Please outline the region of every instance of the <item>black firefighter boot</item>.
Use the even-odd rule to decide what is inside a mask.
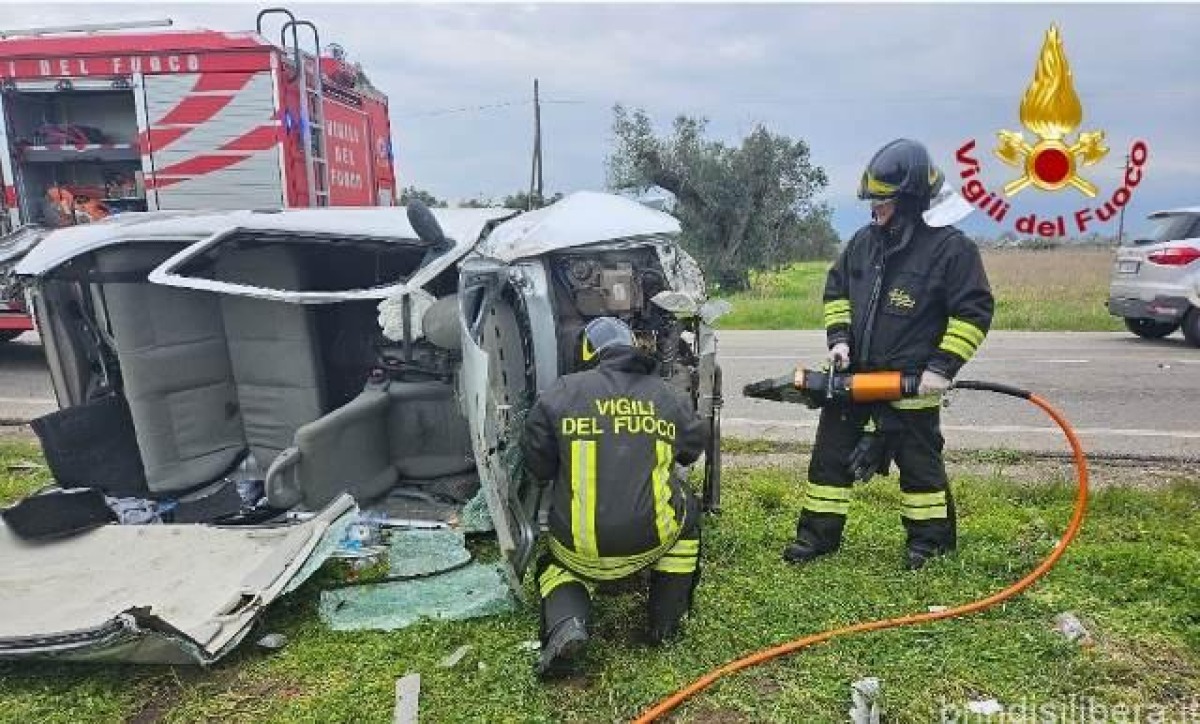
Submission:
[[[578,617],[570,617],[559,622],[550,632],[543,642],[537,669],[538,676],[544,679],[561,677],[573,673],[578,656],[584,651],[588,638],[585,621]]]
[[[558,586],[542,601],[542,629],[540,658],[536,668],[537,675],[543,679],[565,676],[574,672],[577,661],[584,650],[588,639],[587,624],[590,614],[590,594],[582,583],[573,582]]]
[[[794,564],[804,564],[833,553],[839,549],[846,516],[836,514],[818,513],[803,509],[798,522],[796,539],[785,547],[782,557],[784,561]]]
[[[956,515],[953,498],[947,494],[948,518],[919,522],[905,521],[905,526],[908,532],[908,538],[904,563],[905,568],[910,571],[921,570],[931,559],[952,553],[957,549],[957,534]]]
[[[681,633],[682,622],[686,614],[691,610],[695,589],[699,579],[699,567],[691,574],[668,573],[657,571],[652,572],[647,604],[648,620],[647,641],[653,646],[660,646],[678,638]]]

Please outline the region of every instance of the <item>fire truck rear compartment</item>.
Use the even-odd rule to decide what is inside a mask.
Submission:
[[[141,181],[141,158],[137,143],[138,130],[134,90],[118,88],[73,90],[65,84],[58,88],[49,86],[36,92],[17,90],[6,91],[4,102],[9,140],[14,152],[16,183],[23,218],[52,227],[73,223],[74,219],[66,218],[53,208],[46,193],[54,186],[64,187],[75,196],[102,202],[112,211],[146,210],[145,193]]]
[[[369,505],[401,492],[414,505],[389,499],[390,510],[444,517],[479,489],[465,418],[461,415],[453,389],[454,355],[419,339],[410,356],[380,335],[376,300],[309,305],[145,283],[146,274],[182,248],[178,244],[144,242],[103,249],[69,272],[90,282],[62,280],[54,284],[87,284],[91,292],[82,298],[93,326],[108,347],[109,373],[127,402],[150,496],[173,498],[223,478],[250,453],[261,477],[277,462],[267,495],[274,506],[318,508],[343,491]],[[343,291],[393,284],[412,275],[425,259],[424,247],[366,239],[290,239],[235,237],[179,270],[188,276],[273,289]],[[439,297],[454,293],[451,268],[448,285],[437,279],[425,288]],[[424,361],[418,374],[390,365],[384,358]]]

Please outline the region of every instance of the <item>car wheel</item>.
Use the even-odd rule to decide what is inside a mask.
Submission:
[[[23,333],[23,330],[0,330],[0,345],[11,341],[15,339]]]
[[[1125,324],[1128,330],[1139,337],[1147,339],[1159,339],[1170,335],[1180,327],[1178,323],[1166,322],[1160,322],[1148,319],[1134,318],[1124,318]]]
[[[1200,347],[1200,308],[1192,308],[1185,316],[1181,326],[1184,336],[1189,343],[1194,346]]]

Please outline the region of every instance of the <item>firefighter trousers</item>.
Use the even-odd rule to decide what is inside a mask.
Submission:
[[[677,540],[661,557],[649,564],[649,592],[647,606],[647,622],[651,639],[657,641],[668,638],[676,632],[684,615],[690,610],[700,571],[700,521],[699,506],[689,494],[684,526]],[[578,618],[586,624],[590,622],[592,597],[599,581],[572,570],[549,551],[539,559],[536,575],[541,601],[541,638],[544,645],[554,628],[569,618]]]
[[[930,553],[948,552],[957,546],[954,503],[949,487],[942,454],[944,442],[940,429],[940,406],[917,409],[897,409],[887,406],[827,406],[822,410],[808,473],[803,504],[797,528],[797,539],[823,552],[839,548],[851,498],[853,479],[848,466],[848,459],[863,434],[864,426],[872,419],[882,434],[899,471],[902,502],[901,515],[909,549]]]

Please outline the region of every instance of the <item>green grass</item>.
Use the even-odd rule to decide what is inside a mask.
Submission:
[[[1123,329],[1121,321],[1107,313],[1108,276],[1113,254],[1110,250],[1060,249],[1040,251],[1020,250],[986,251],[984,261],[996,300],[994,329],[1049,331],[1113,331]],[[822,296],[825,277],[830,261],[796,263],[781,271],[753,275],[751,291],[728,296],[734,310],[718,322],[721,329],[820,329],[823,323]]]
[[[828,627],[969,600],[1019,577],[1051,549],[1071,509],[1071,487],[991,478],[956,480],[961,521],[961,553],[914,574],[899,569],[902,541],[895,481],[878,481],[857,490],[845,547],[835,558],[800,569],[784,567],[777,555],[793,531],[798,500],[795,470],[732,469],[727,472],[725,512],[706,527],[699,602],[682,641],[658,651],[637,643],[643,600],[637,592],[599,599],[597,629],[583,678],[543,687],[531,675],[532,654],[519,646],[537,635],[535,610],[472,622],[428,623],[392,633],[336,633],[325,630],[315,616],[316,589],[309,585],[271,608],[262,630],[286,633],[291,641],[281,653],[265,654],[249,644],[209,671],[155,667],[38,664],[0,665],[0,719],[13,722],[146,721],[389,721],[395,679],[408,672],[422,673],[422,721],[614,721],[628,718],[660,697],[736,655]],[[1176,482],[1159,490],[1107,489],[1096,494],[1083,533],[1058,567],[1024,596],[976,617],[839,640],[725,680],[682,710],[683,721],[845,721],[851,680],[876,675],[884,682],[889,722],[926,722],[937,718],[942,701],[958,704],[977,697],[1064,705],[1090,696],[1103,705],[1164,706],[1172,722],[1200,700],[1200,536],[1194,524],[1200,511],[1200,481]],[[1077,611],[1098,638],[1095,648],[1082,649],[1052,632],[1052,618],[1063,610]],[[7,499],[36,486],[44,476],[0,471],[0,490]],[[475,647],[466,660],[448,671],[435,664],[463,643]],[[0,461],[37,458],[31,445],[0,445]]]
[[[753,274],[751,278],[752,290],[727,297],[733,306],[732,311],[718,321],[720,329],[821,329],[823,322],[823,308],[822,295],[829,262],[817,261],[797,263],[779,272]]]

